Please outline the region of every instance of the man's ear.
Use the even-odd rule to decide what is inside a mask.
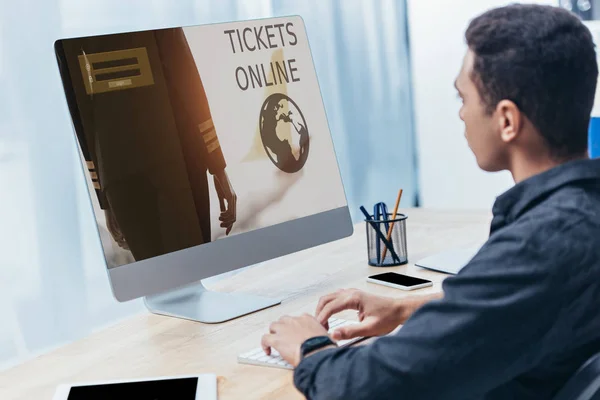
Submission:
[[[500,130],[500,136],[503,142],[509,143],[516,139],[521,130],[522,124],[522,117],[521,112],[514,102],[507,100],[501,100],[496,107],[496,114],[498,117],[498,122]]]

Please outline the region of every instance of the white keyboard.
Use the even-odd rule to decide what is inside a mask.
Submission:
[[[287,369],[293,369],[293,367],[282,358],[276,350],[272,349],[271,351],[271,355],[266,355],[261,346],[238,356],[238,362],[244,364]],[[335,329],[340,327],[359,323],[356,321],[352,321],[335,318],[329,318],[329,334],[331,334]],[[341,347],[347,346],[363,339],[362,337],[351,339],[337,341],[338,346]]]

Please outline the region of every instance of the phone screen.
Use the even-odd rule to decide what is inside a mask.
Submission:
[[[108,384],[85,386],[76,386],[71,388],[67,400],[157,400],[168,400],[176,398],[182,400],[195,400],[198,382],[198,378],[185,378],[162,380]]]
[[[385,273],[372,276],[369,278],[382,281],[398,285],[407,287],[414,286],[430,282],[430,281],[418,278],[400,274],[391,272],[387,272],[389,273]]]

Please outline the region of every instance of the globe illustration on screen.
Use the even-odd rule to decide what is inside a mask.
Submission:
[[[309,151],[309,132],[302,112],[296,103],[286,95],[280,93],[276,93],[269,96],[264,102],[260,114],[260,132],[263,145],[267,154],[275,166],[286,173],[294,173],[300,171],[306,163]]]

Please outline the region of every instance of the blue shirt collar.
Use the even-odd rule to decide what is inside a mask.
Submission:
[[[568,162],[522,181],[498,197],[493,207],[494,218],[501,217],[506,223],[510,223],[526,212],[528,208],[538,203],[553,192],[564,186],[585,181],[594,181],[600,186],[600,159],[583,159]]]

